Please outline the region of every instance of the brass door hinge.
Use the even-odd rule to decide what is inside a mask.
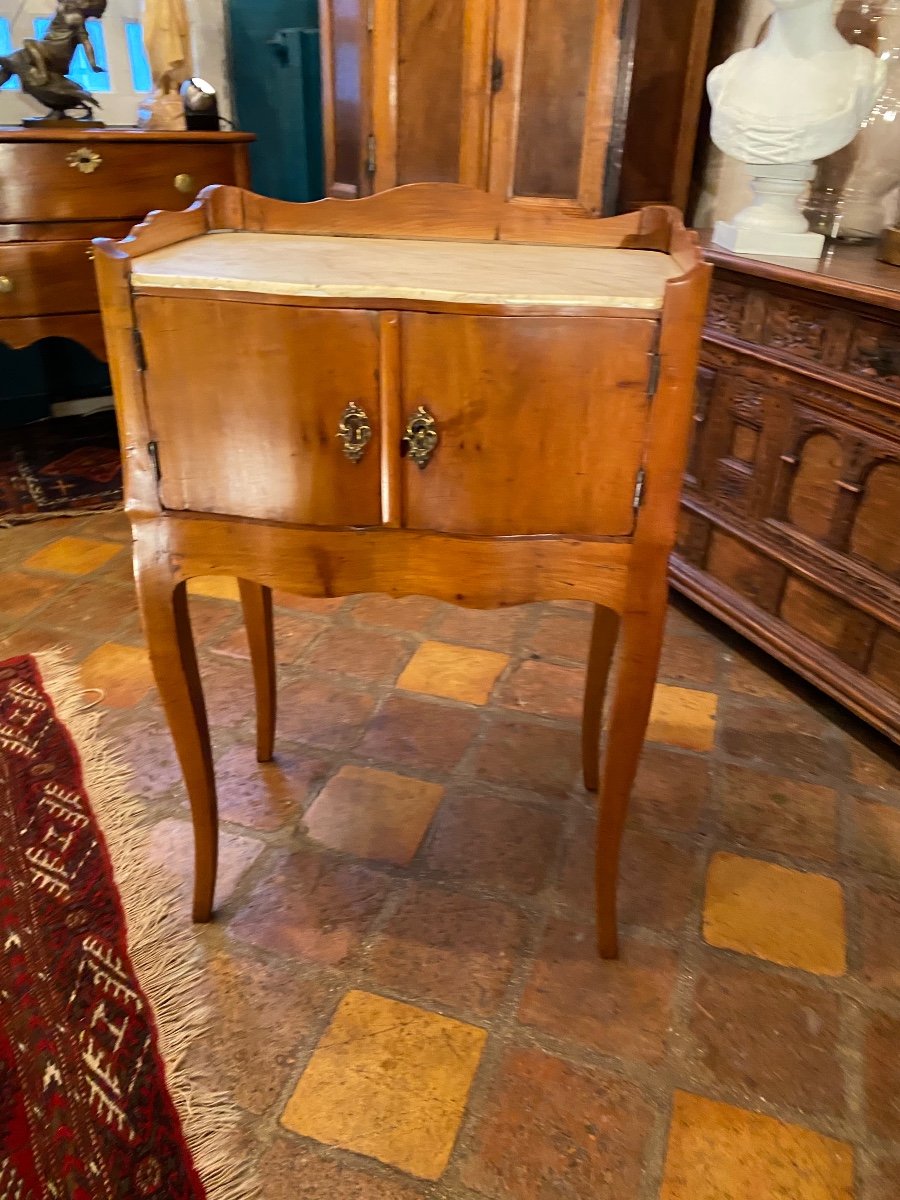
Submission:
[[[661,370],[661,354],[657,351],[653,351],[650,356],[649,372],[647,390],[647,394],[650,399],[655,398],[659,386]]]
[[[153,466],[157,483],[161,482],[161,470],[159,458],[159,450],[157,441],[150,441],[147,448],[149,456]]]
[[[139,372],[144,372],[147,366],[145,349],[142,335],[139,329],[135,327],[132,331],[132,336],[135,358]]]
[[[377,160],[376,155],[376,140],[375,135],[369,135],[367,139],[367,149],[366,172],[370,175],[374,175],[376,171]]]
[[[634,492],[633,501],[633,509],[636,514],[641,506],[643,501],[645,485],[646,473],[644,468],[640,468],[637,475]]]
[[[503,60],[495,56],[492,61],[491,68],[491,92],[496,94],[501,91],[504,85],[505,71]]]

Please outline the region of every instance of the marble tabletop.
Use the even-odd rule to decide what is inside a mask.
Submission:
[[[466,303],[579,306],[661,310],[666,282],[682,272],[668,254],[642,250],[468,242],[225,231],[212,233],[137,258],[132,277],[133,286],[205,290],[230,290],[271,295],[401,299]]]

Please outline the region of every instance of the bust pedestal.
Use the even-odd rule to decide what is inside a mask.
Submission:
[[[800,202],[815,172],[815,164],[808,162],[793,164],[751,164],[753,203],[728,222],[716,221],[713,234],[714,243],[734,253],[808,259],[816,259],[821,255],[824,245],[824,236],[810,231],[807,221],[800,211]]]

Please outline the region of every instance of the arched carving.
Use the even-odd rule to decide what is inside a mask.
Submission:
[[[900,537],[898,531],[900,508],[900,461],[882,461],[874,466],[867,475],[862,496],[857,509],[850,537],[850,550],[854,555],[871,563],[888,575],[900,576]]]
[[[798,461],[787,504],[787,520],[800,530],[822,541],[826,540],[831,528],[839,493],[838,481],[841,477],[844,456],[841,444],[835,435],[823,432],[816,432],[809,435],[797,452]]]

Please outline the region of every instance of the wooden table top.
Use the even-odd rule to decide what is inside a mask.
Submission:
[[[514,244],[243,232],[220,232],[201,237],[144,255],[136,261],[132,282],[135,286],[234,291],[280,295],[360,298],[375,297],[465,303],[537,304],[651,310],[661,310],[666,282],[682,273],[668,254],[650,251]]]
[[[717,267],[892,309],[900,309],[900,268],[878,261],[875,256],[877,243],[850,244],[827,240],[822,257],[813,260],[737,255],[713,244],[710,231],[705,231],[700,235],[705,257]]]

